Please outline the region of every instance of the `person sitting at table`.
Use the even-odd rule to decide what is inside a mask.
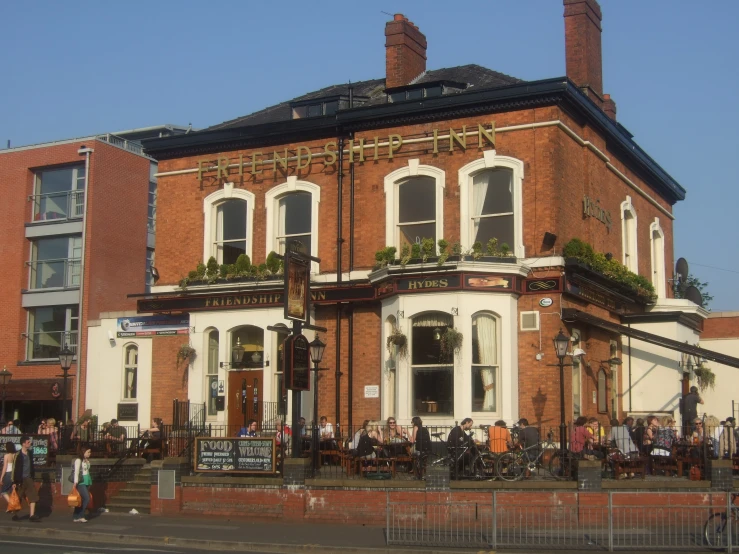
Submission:
[[[413,445],[413,452],[422,455],[427,455],[431,453],[432,449],[432,443],[428,428],[424,427],[421,418],[417,416],[412,418],[411,422],[413,426],[411,441]]]
[[[363,460],[369,460],[377,457],[374,447],[380,443],[377,440],[372,438],[372,430],[369,421],[366,421],[364,427],[359,431],[360,435],[356,447],[356,457]]]
[[[48,418],[46,421],[46,426],[41,434],[47,435],[49,438],[49,451],[54,452],[58,451],[58,431],[56,427],[56,420],[53,418]]]
[[[614,418],[611,421],[611,430],[609,436],[609,443],[613,444],[619,451],[622,456],[626,458],[635,458],[639,456],[638,448],[631,438],[628,422],[629,418],[624,421],[623,425],[619,424],[618,420]]]
[[[19,428],[20,423],[19,420],[11,420],[7,422],[7,423],[0,432],[0,435],[14,435],[18,434],[18,435],[22,434]]]
[[[593,436],[593,444],[596,446],[602,446],[606,445],[605,436],[605,430],[600,424],[599,420],[594,417],[588,418],[586,427],[588,428]]]
[[[575,420],[573,433],[570,442],[570,451],[577,456],[590,460],[599,459],[603,457],[602,453],[594,450],[594,438],[590,430],[586,427],[587,419],[585,416],[580,416]]]
[[[332,424],[327,422],[327,416],[321,416],[318,430],[319,434],[319,438],[322,440],[334,438],[334,432]]]
[[[276,422],[276,428],[275,441],[278,448],[284,448],[285,452],[289,451],[290,447],[290,437],[293,436],[289,426],[284,425],[282,421],[278,419]]]
[[[725,421],[723,430],[720,436],[718,453],[720,458],[730,459],[733,458],[736,453],[736,444],[734,430],[734,417],[728,417]]]
[[[242,427],[237,435],[239,437],[257,437],[257,423],[255,419],[250,419],[247,423],[246,427]]]
[[[460,470],[463,472],[465,467],[469,465],[476,451],[476,447],[473,438],[467,432],[471,430],[473,425],[473,420],[470,418],[464,418],[459,425],[453,428],[449,434],[447,440],[447,447],[449,452],[457,462],[456,467],[456,476]]]
[[[398,425],[395,418],[391,416],[387,420],[387,425],[385,438],[390,442],[397,442],[405,440],[409,440],[407,434],[404,428]]]
[[[488,427],[488,441],[490,452],[496,454],[501,454],[508,451],[512,446],[512,441],[510,433],[507,428],[505,421],[501,420],[497,420],[494,425]]]
[[[111,419],[110,425],[107,429],[104,438],[117,444],[116,450],[120,452],[124,451],[126,447],[126,429],[120,426],[117,419]]]
[[[351,450],[356,450],[358,446],[360,438],[362,434],[366,429],[371,420],[365,419],[362,424],[362,425],[356,432],[351,440],[347,442],[347,447]]]
[[[651,456],[659,458],[667,458],[672,456],[672,447],[677,439],[676,431],[673,427],[675,422],[670,416],[665,416],[662,420],[661,425],[653,431],[652,446]]]

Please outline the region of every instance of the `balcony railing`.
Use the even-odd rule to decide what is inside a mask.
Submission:
[[[39,289],[60,288],[73,288],[80,287],[81,261],[78,257],[77,259],[61,259],[30,261],[26,263],[30,266],[30,289],[35,290]]]
[[[84,190],[72,190],[52,193],[33,195],[28,198],[33,201],[33,220],[38,221],[78,219],[83,217],[84,209]]]
[[[112,134],[105,134],[95,137],[99,140],[107,142],[118,147],[139,155],[144,155],[143,146],[139,142],[127,140]]]
[[[43,331],[39,332],[29,333],[27,337],[28,341],[28,360],[41,360],[58,359],[61,351],[66,344],[73,353],[77,354],[78,335],[78,331]]]

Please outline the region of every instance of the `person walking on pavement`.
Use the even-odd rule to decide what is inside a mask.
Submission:
[[[13,461],[13,482],[16,486],[16,490],[22,502],[24,496],[29,505],[29,521],[36,523],[40,522],[40,518],[35,514],[36,503],[40,500],[34,484],[35,472],[33,462],[31,446],[32,442],[30,437],[25,435],[20,438],[21,448],[20,452],[17,452]],[[18,515],[14,515],[12,520],[17,521],[20,519]]]
[[[90,501],[89,487],[92,485],[92,479],[90,473],[90,463],[91,449],[87,448],[84,452],[82,458],[77,458],[74,463],[74,484],[81,499],[81,505],[75,508],[73,514],[73,521],[76,523],[85,523],[88,521],[85,517],[85,512]]]
[[[12,492],[13,484],[12,476],[13,464],[13,460],[16,451],[15,444],[11,442],[7,442],[5,445],[6,452],[3,457],[2,480],[0,493],[7,503],[10,501],[10,493]]]
[[[697,404],[704,404],[704,401],[698,393],[697,387],[692,386],[689,393],[684,398],[682,402],[683,435],[684,436],[689,436],[692,431],[692,426],[694,421],[697,417]]]

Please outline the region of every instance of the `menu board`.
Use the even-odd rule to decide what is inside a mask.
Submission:
[[[43,467],[47,465],[47,457],[49,449],[49,435],[30,435],[32,442],[31,449],[32,447],[33,463],[35,467]],[[3,435],[0,439],[0,443],[4,444],[8,442],[14,443],[17,451],[21,450],[20,440],[22,435]]]
[[[275,439],[258,437],[226,438],[198,437],[195,443],[195,451],[194,472],[245,473],[273,474],[275,470]]]

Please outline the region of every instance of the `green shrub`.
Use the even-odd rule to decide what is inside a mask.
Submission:
[[[245,254],[240,254],[237,258],[235,265],[236,273],[239,274],[247,274],[251,265],[251,262],[249,256]]]
[[[283,263],[281,259],[277,257],[276,251],[271,251],[268,255],[266,259],[266,265],[269,270],[274,274],[281,273]]]

